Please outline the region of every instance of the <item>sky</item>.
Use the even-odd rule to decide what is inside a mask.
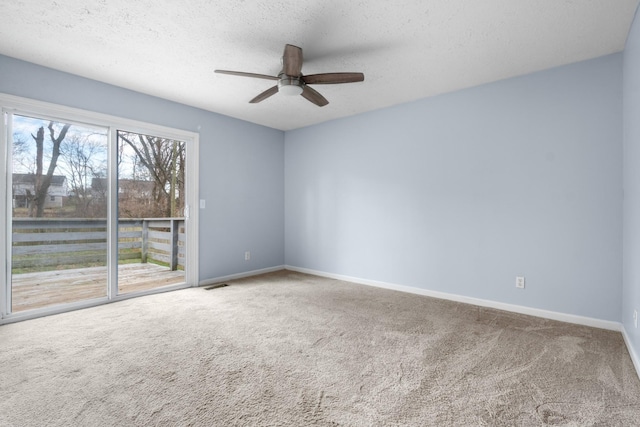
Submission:
[[[32,135],[36,135],[39,128],[43,126],[45,131],[44,148],[44,168],[47,169],[51,154],[52,144],[48,128],[49,120],[18,115],[14,114],[12,122],[13,142],[15,148],[16,141],[25,141],[23,153],[15,153],[14,149],[12,163],[14,173],[35,173],[36,144]],[[101,163],[106,166],[107,158],[107,146],[108,140],[106,128],[73,123],[70,128],[62,144],[67,146],[61,148],[68,154],[68,145],[73,141],[84,141],[89,145],[94,145],[91,161],[97,165]],[[55,175],[65,174],[62,169],[67,169],[64,156],[62,154],[58,162],[59,166],[56,170]],[[55,136],[57,137],[64,124],[60,122],[54,122]]]

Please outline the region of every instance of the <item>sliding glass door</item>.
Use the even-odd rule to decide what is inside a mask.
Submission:
[[[103,125],[104,117],[96,115],[96,120],[63,119],[49,114],[5,109],[3,144],[6,168],[3,181],[7,194],[3,203],[6,246],[1,250],[6,260],[5,280],[0,289],[1,318],[23,315],[28,317],[91,305],[168,288],[177,288],[198,284],[195,258],[197,222],[188,213],[196,197],[197,139],[194,135],[157,126],[118,126],[110,116]]]
[[[118,146],[118,192],[119,242],[118,293],[123,294],[143,290],[153,289],[183,282],[185,277],[185,196],[186,143],[182,141],[144,134],[119,130],[117,134]],[[130,242],[137,242],[139,237],[140,246],[131,247]]]
[[[99,298],[106,298],[108,293],[107,268],[107,195],[94,192],[91,185],[96,179],[103,179],[107,174],[108,128],[67,123],[51,119],[13,114],[11,118],[11,156],[9,182],[11,193],[10,222],[11,238],[10,300],[12,313]]]

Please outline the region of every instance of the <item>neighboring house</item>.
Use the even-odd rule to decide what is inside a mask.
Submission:
[[[28,208],[28,195],[34,196],[35,192],[35,188],[36,174],[20,174],[14,173],[12,176],[13,200],[13,208]],[[45,208],[62,207],[64,199],[68,196],[67,180],[65,176],[57,175],[53,175],[44,206]]]
[[[123,179],[118,179],[118,189],[119,199],[133,199],[137,200],[142,199],[148,199],[150,202],[153,192],[155,183],[154,181]],[[92,191],[96,197],[99,196],[105,197],[107,190],[107,178],[93,178],[91,184]]]

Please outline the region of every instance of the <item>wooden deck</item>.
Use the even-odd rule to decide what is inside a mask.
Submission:
[[[107,296],[107,267],[93,267],[91,268],[73,269],[12,275],[12,312],[16,312],[49,306],[103,297]],[[172,271],[167,268],[149,263],[119,264],[118,274],[119,290],[120,294],[153,289],[175,284],[183,283],[185,279],[184,271]]]

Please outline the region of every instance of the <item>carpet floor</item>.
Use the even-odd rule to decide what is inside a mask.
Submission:
[[[631,426],[640,424],[640,383],[620,333],[537,318],[285,271],[228,282],[230,286],[209,290],[194,288],[149,296],[0,327],[0,426],[486,426]]]

